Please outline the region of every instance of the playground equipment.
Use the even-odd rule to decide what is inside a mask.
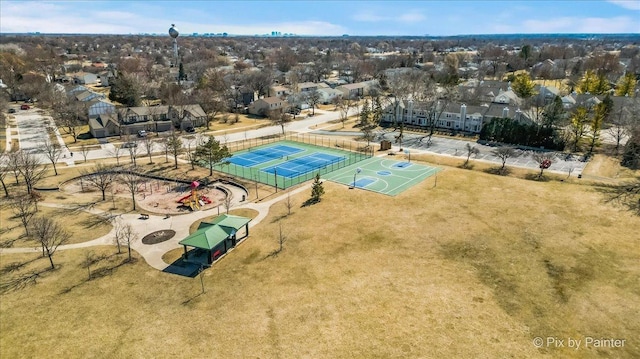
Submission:
[[[190,186],[191,190],[190,194],[181,198],[176,201],[184,206],[189,208],[193,211],[198,210],[206,204],[210,204],[211,200],[207,197],[203,195],[198,195],[197,189],[200,185],[198,181],[193,181]]]

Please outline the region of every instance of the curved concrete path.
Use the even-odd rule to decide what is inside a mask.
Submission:
[[[132,244],[131,248],[140,254],[150,266],[159,270],[163,270],[170,265],[162,260],[162,256],[170,250],[181,247],[178,242],[189,235],[189,227],[195,221],[218,213],[217,207],[207,210],[167,217],[151,214],[147,220],[141,220],[139,214],[121,214],[116,217],[124,223],[130,223],[139,236]],[[256,203],[252,202],[232,207],[236,209],[246,208],[255,210],[259,213],[249,224],[250,229],[258,224],[268,215],[269,209],[272,205],[284,199],[287,195],[294,194],[307,190],[311,187],[310,183],[266,201]],[[115,227],[109,233],[101,237],[85,242],[65,245],[61,245],[57,250],[65,250],[104,245],[115,246]],[[175,236],[167,241],[152,245],[144,245],[140,239],[149,233],[164,229],[171,229],[176,232]],[[41,253],[41,247],[5,248],[0,248],[0,254],[19,253]],[[40,206],[74,209],[78,207],[49,203],[41,203]],[[94,209],[89,207],[81,210],[97,215],[104,215],[108,213],[103,211]]]

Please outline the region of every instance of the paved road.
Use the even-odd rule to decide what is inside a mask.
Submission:
[[[34,109],[15,114],[19,129],[19,137],[21,144],[21,148],[29,149],[35,151],[47,135],[47,129],[50,119]],[[299,118],[285,126],[285,131],[304,133],[313,131],[319,125],[339,119],[339,112],[316,110],[316,115],[312,117]],[[217,131],[213,133],[214,137],[221,142],[233,142],[283,133],[282,128],[278,126],[268,126],[262,128],[227,134]],[[87,152],[87,160],[92,160],[104,158],[114,158],[115,144],[101,141],[99,149],[93,149]],[[69,145],[74,157],[70,156],[69,150],[65,149],[64,156],[61,160],[71,166],[76,161],[85,161],[78,146]],[[201,134],[189,134],[181,136],[184,149],[195,146]],[[147,152],[143,145],[140,141],[135,151],[138,157],[142,157]],[[164,153],[162,146],[159,142],[153,141],[152,153]],[[129,149],[123,148],[119,152],[125,160],[129,154]],[[42,155],[42,163],[49,163],[48,159]],[[61,136],[58,140],[63,144]],[[356,114],[355,110],[351,115]],[[160,135],[168,135],[162,133]]]
[[[47,135],[47,128],[52,123],[48,117],[43,116],[34,109],[16,113],[21,148],[37,152],[40,145]],[[423,135],[406,133],[402,147],[420,152],[466,158],[466,145],[469,141],[453,138],[434,137],[429,145]],[[306,133],[311,132],[321,135],[336,135],[359,136],[360,132],[350,131],[346,132],[318,130],[319,125],[339,119],[339,112],[316,110],[315,116],[297,120],[286,125],[285,130],[291,132]],[[218,132],[214,133],[214,137],[221,142],[233,142],[283,133],[282,128],[278,126],[268,126],[262,128],[227,134]],[[575,176],[581,174],[587,164],[575,158],[567,158],[559,153],[548,171],[566,174],[570,173]],[[506,165],[534,169],[539,169],[538,164],[532,160],[530,151],[520,151],[517,157],[512,158],[507,161]],[[115,150],[114,143],[101,143],[99,149],[88,151],[87,160],[91,160],[103,158],[113,158]],[[473,159],[492,163],[501,164],[501,162],[492,152],[495,148],[476,143],[472,143],[481,152]],[[75,161],[83,160],[78,148],[70,147],[74,154],[74,158],[70,157],[68,150],[64,152],[61,162],[65,162],[69,165],[73,165]],[[394,143],[396,133],[382,130],[377,133],[376,142],[385,139],[392,141],[395,149],[399,150],[398,144]],[[182,135],[184,149],[195,146],[201,134]],[[154,142],[152,153],[163,153],[163,149],[158,142]],[[142,157],[146,151],[140,142],[136,150],[138,157]],[[125,160],[129,154],[128,149],[121,149],[121,154]],[[49,163],[45,156],[41,154],[41,163]],[[58,134],[58,138],[61,144],[63,139]],[[351,115],[357,114],[355,110]]]
[[[217,207],[208,210],[192,212],[187,214],[170,216],[168,218],[164,216],[152,215],[146,220],[140,219],[140,214],[125,214],[119,215],[117,220],[124,224],[131,223],[139,238],[132,243],[131,248],[140,254],[149,265],[159,270],[163,270],[170,265],[162,260],[162,255],[173,249],[183,247],[177,243],[189,235],[189,227],[196,220],[217,214]],[[233,207],[233,209],[247,208],[256,210],[258,214],[249,224],[250,229],[261,222],[267,215],[271,206],[290,195],[309,190],[312,184],[308,183],[289,192],[262,202],[246,202]],[[104,245],[115,245],[115,227],[108,234],[90,241],[60,246],[57,250],[65,250]],[[170,229],[176,232],[175,236],[167,241],[152,245],[143,244],[141,238],[150,233],[165,229]],[[42,248],[35,246],[33,247],[11,248],[0,248],[0,254],[19,253],[39,253]],[[72,206],[52,203],[39,203],[40,206],[64,208],[76,208]],[[83,210],[96,215],[109,216],[109,213],[91,208],[87,208]]]

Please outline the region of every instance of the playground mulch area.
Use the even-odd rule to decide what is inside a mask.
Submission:
[[[324,176],[327,180],[347,185],[351,188],[358,188],[393,196],[397,195],[428,178],[438,173],[441,169],[436,167],[432,167],[407,161],[398,161],[386,158],[373,157],[352,165],[337,170]]]
[[[162,214],[178,214],[185,213],[189,211],[188,207],[181,206],[178,200],[190,194],[190,189],[188,185],[180,183],[151,179],[142,177],[136,193],[136,203],[139,211]],[[100,192],[86,184],[81,185],[80,180],[75,180],[66,183],[61,189],[65,192],[71,194],[90,194],[99,198]],[[225,196],[224,192],[214,188],[203,188],[198,191],[199,195],[204,195],[210,199],[211,203],[203,205],[200,209],[210,209],[222,204],[224,200]],[[131,195],[126,185],[118,182],[113,182],[113,193],[110,189],[107,193],[107,201],[110,201],[112,194],[117,197],[131,199]]]

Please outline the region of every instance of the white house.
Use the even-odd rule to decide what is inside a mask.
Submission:
[[[97,84],[98,82],[98,76],[95,74],[83,72],[84,73],[79,73],[74,75],[73,78],[74,83],[79,84]]]
[[[343,93],[341,91],[327,87],[328,88],[321,88],[317,90],[320,95],[320,100],[319,102],[323,104],[327,104],[331,103],[334,99],[335,98],[342,97]]]

